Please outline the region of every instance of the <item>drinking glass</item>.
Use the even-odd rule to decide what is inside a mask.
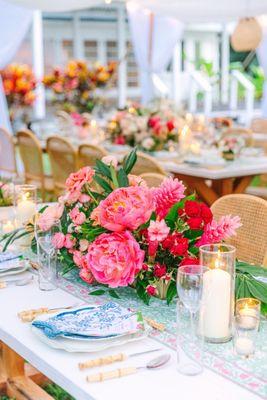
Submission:
[[[39,289],[47,291],[56,289],[57,269],[57,250],[54,244],[53,238],[55,234],[61,231],[61,225],[59,220],[46,220],[46,225],[45,230],[41,230],[38,224],[38,219],[35,222],[35,237],[36,241],[38,258],[39,268]]]
[[[177,348],[178,366],[179,373],[180,372],[187,375],[195,375],[201,373],[203,369],[202,363],[203,343],[202,331],[200,324],[202,319],[198,317],[202,299],[203,285],[203,275],[208,269],[200,265],[189,265],[179,267],[177,277],[177,290],[179,298],[177,305],[177,312],[178,340],[180,349]],[[189,341],[182,336],[182,331],[189,331]],[[188,313],[190,317],[190,323],[188,320]]]

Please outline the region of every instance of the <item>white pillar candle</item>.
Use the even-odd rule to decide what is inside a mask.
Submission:
[[[208,339],[220,339],[230,337],[229,326],[231,307],[231,277],[229,273],[219,268],[214,268],[204,273],[203,278],[203,293],[202,328],[204,336]]]
[[[235,349],[237,354],[247,356],[252,355],[254,352],[254,345],[252,339],[245,337],[240,337],[235,340]]]
[[[36,210],[35,203],[31,200],[30,200],[25,197],[22,200],[18,201],[17,206],[17,219],[18,221],[21,225],[28,222],[35,214]]]

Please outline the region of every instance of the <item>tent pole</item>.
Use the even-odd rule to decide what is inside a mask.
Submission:
[[[118,108],[124,108],[126,104],[127,90],[127,64],[126,66],[127,61],[125,57],[126,51],[126,32],[125,11],[124,6],[120,4],[117,10],[117,30],[118,52],[118,58],[119,62],[118,71]]]
[[[45,106],[45,90],[43,84],[41,83],[43,78],[44,72],[44,62],[43,39],[43,29],[42,14],[40,10],[35,10],[33,14],[32,39],[32,48],[33,66],[33,70],[36,78],[38,82],[36,89],[36,100],[34,104],[34,114],[37,119],[44,119],[46,111]]]
[[[83,59],[83,52],[81,40],[80,31],[80,19],[79,14],[78,12],[74,12],[73,17],[73,54],[75,59],[79,60]]]
[[[221,100],[223,104],[227,104],[229,97],[228,88],[229,90],[229,70],[230,56],[229,39],[229,35],[227,29],[227,24],[223,24],[222,34],[221,57]]]
[[[173,90],[172,97],[173,95],[173,100],[175,105],[180,105],[181,101],[181,55],[182,57],[181,48],[181,41],[180,41],[175,45],[173,53],[172,70]]]

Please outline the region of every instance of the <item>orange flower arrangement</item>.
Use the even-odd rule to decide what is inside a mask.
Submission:
[[[74,105],[77,111],[90,111],[90,107],[92,107],[93,99],[92,92],[98,87],[102,87],[106,85],[113,75],[116,69],[116,63],[110,62],[106,67],[96,63],[91,69],[84,61],[74,60],[68,62],[64,70],[58,67],[54,68],[51,74],[44,77],[43,82],[46,87],[52,90],[55,97],[55,101],[61,103],[69,105],[69,104]]]
[[[4,89],[7,99],[9,106],[28,106],[32,105],[36,97],[34,91],[36,87],[36,80],[32,70],[28,65],[24,64],[18,64],[14,63],[7,66],[4,70],[0,71],[2,77]]]

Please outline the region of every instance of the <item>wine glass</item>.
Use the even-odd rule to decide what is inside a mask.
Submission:
[[[179,267],[177,277],[177,290],[180,301],[177,308],[177,324],[183,326],[186,331],[187,325],[182,320],[184,319],[185,315],[181,308],[181,304],[190,312],[190,326],[188,326],[190,337],[190,345],[182,340],[183,349],[177,354],[178,358],[178,370],[182,373],[188,375],[196,375],[203,371],[202,362],[202,355],[203,339],[200,332],[196,334],[194,325],[195,317],[201,306],[203,287],[203,274],[209,269],[200,265],[188,265]]]
[[[39,268],[39,286],[40,290],[52,290],[57,288],[55,284],[57,277],[57,250],[54,243],[54,235],[61,231],[61,225],[60,220],[46,220],[46,224],[45,229],[41,229],[38,223],[38,219],[36,219],[35,224],[35,236],[37,249]]]

